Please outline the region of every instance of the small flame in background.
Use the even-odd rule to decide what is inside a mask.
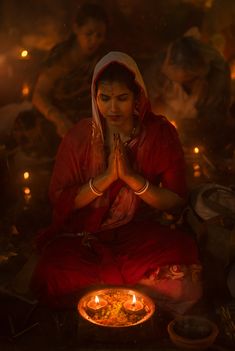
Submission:
[[[23,177],[25,180],[29,179],[30,175],[28,171],[26,171],[25,173],[24,171]]]
[[[193,150],[195,154],[198,154],[200,151],[198,147],[194,147],[194,150]]]
[[[201,172],[199,171],[194,171],[194,174],[193,174],[195,178],[197,178],[201,176]]]
[[[212,7],[214,0],[206,0],[204,6],[209,9],[210,8]]]
[[[27,58],[29,54],[28,50],[24,49],[23,49],[20,54],[21,58]]]
[[[194,171],[196,171],[200,170],[200,165],[196,163],[194,163],[193,166]]]
[[[95,299],[95,303],[98,304],[99,304],[100,301],[98,296],[96,294]]]
[[[136,298],[135,293],[132,298],[132,305],[135,305],[136,303]]]
[[[28,187],[24,187],[23,189],[25,204],[28,205],[31,200],[32,197],[30,188]],[[27,207],[28,206],[24,207],[27,208]]]
[[[28,84],[24,83],[22,87],[22,95],[26,97],[27,96],[28,96],[30,92],[30,88],[29,88]]]
[[[25,195],[29,195],[31,192],[30,188],[28,187],[24,187],[23,191]]]

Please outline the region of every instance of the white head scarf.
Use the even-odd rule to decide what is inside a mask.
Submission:
[[[93,118],[92,129],[92,141],[91,139],[92,155],[89,165],[90,169],[89,175],[94,176],[103,171],[105,167],[104,156],[104,137],[100,115],[96,101],[96,83],[97,79],[103,70],[108,67],[112,63],[119,63],[127,68],[128,70],[134,74],[136,83],[140,89],[140,94],[138,94],[138,115],[141,120],[145,117],[146,112],[150,110],[150,106],[145,85],[142,77],[136,63],[131,57],[124,53],[120,52],[110,52],[101,59],[97,64],[94,71],[91,89],[92,103],[92,114]],[[139,200],[134,194],[132,190],[127,187],[123,186],[116,197],[110,209],[106,220],[102,225],[103,229],[113,228],[127,223],[132,219],[138,204]],[[104,196],[95,200],[96,206],[104,205],[108,200],[109,196]]]
[[[112,63],[119,63],[124,66],[133,73],[135,77],[135,81],[140,88],[140,99],[141,111],[140,116],[142,119],[146,110],[147,106],[149,106],[147,92],[142,76],[136,63],[130,56],[122,52],[116,51],[112,51],[106,55],[97,63],[95,67],[93,76],[91,89],[92,103],[92,111],[93,121],[98,128],[102,138],[102,140],[104,139],[102,127],[99,113],[96,101],[96,82],[98,77],[104,69]]]

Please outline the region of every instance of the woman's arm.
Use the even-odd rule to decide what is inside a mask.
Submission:
[[[104,192],[114,181],[118,179],[117,164],[116,138],[114,135],[111,152],[109,156],[107,169],[101,174],[90,180],[80,188],[78,193],[75,199],[74,205],[76,210],[77,209],[84,207],[94,200],[97,196],[101,196]]]
[[[85,207],[87,205],[93,201],[97,197],[102,195],[105,191],[113,182],[113,178],[106,172],[104,172],[104,173],[92,179],[92,183],[91,185],[90,181],[82,185],[82,186],[79,190],[74,202],[74,208],[77,209]]]
[[[149,205],[159,210],[165,211],[180,207],[184,204],[185,200],[172,191],[162,187],[156,186],[150,183],[147,188],[142,194],[138,195],[138,192],[141,192],[141,189],[145,190],[147,179],[140,175],[134,173],[127,176],[123,179],[128,186],[135,192],[137,192],[137,195],[145,202]]]
[[[55,67],[45,69],[40,75],[36,84],[33,96],[32,101],[35,106],[44,116],[44,117],[56,125],[57,132],[59,136],[63,137],[70,127],[71,128],[72,124],[67,118],[64,113],[63,113],[53,104],[52,99],[53,90],[57,81],[63,73],[63,70],[59,67],[55,66]]]
[[[119,145],[117,149],[117,153],[118,174],[119,178],[123,180],[141,199],[151,206],[161,211],[173,209],[183,206],[185,202],[185,200],[173,190],[177,189],[181,193],[183,193],[185,189],[185,185],[183,181],[184,176],[184,162],[181,162],[181,158],[177,161],[172,162],[171,167],[165,171],[162,177],[162,181],[163,187],[156,186],[148,181],[145,177],[137,173],[131,168],[127,158],[125,148],[123,144],[119,138]],[[182,181],[182,187],[180,186]]]

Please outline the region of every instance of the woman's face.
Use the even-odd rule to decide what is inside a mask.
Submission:
[[[129,89],[125,83],[120,82],[116,81],[112,82],[105,81],[99,83],[98,86],[96,99],[99,111],[110,127],[116,127],[121,129],[125,129],[132,125],[135,106],[135,97],[133,92]]]
[[[74,25],[74,31],[76,35],[78,44],[81,49],[83,54],[89,56],[93,55],[99,48],[104,42],[106,37],[106,24],[103,22],[91,19],[89,19],[83,26],[79,27],[76,25]]]

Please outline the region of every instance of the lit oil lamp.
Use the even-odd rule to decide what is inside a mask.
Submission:
[[[88,301],[86,306],[89,311],[92,312],[97,312],[101,310],[107,306],[107,301],[104,299],[95,295],[97,296],[93,297]]]
[[[28,205],[32,197],[30,188],[28,187],[24,187],[23,190],[25,203]]]
[[[27,97],[28,96],[30,92],[30,88],[29,88],[28,84],[24,83],[22,87],[22,95],[23,97]]]
[[[200,171],[200,165],[196,163],[194,163],[193,166],[193,170],[196,171]]]
[[[201,176],[201,172],[199,171],[194,171],[193,175],[195,178],[199,178]]]
[[[142,313],[144,309],[144,306],[142,302],[136,299],[136,297],[134,293],[132,296],[132,299],[130,299],[123,303],[123,306],[126,311],[126,312],[131,313]]]
[[[199,151],[199,147],[194,147],[194,150],[193,150],[195,154],[199,154],[200,150]]]
[[[25,180],[29,179],[30,175],[28,171],[25,171],[23,174],[23,176],[24,180]]]
[[[24,49],[23,49],[20,54],[21,58],[26,59],[24,58],[28,58],[29,53],[28,50]]]

